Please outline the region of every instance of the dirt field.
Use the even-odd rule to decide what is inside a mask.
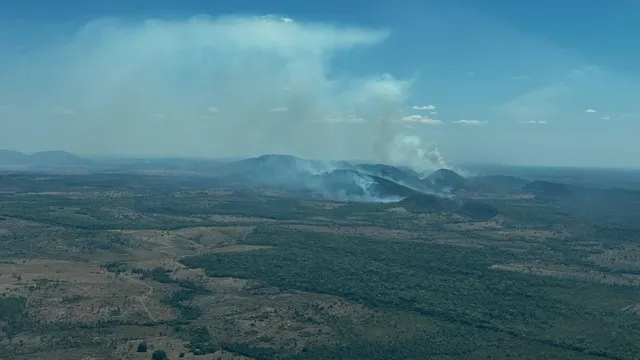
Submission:
[[[5,293],[21,294],[27,298],[27,311],[30,315],[47,322],[74,322],[85,323],[102,320],[136,320],[151,318],[155,320],[175,318],[173,312],[169,307],[162,305],[151,296],[153,288],[132,276],[115,276],[94,264],[82,262],[45,260],[24,260],[13,263],[0,264],[0,292]],[[148,314],[152,309],[153,315]]]

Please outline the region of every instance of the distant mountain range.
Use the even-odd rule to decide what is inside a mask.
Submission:
[[[214,170],[221,184],[230,185],[261,186],[273,186],[291,190],[306,190],[324,195],[328,198],[379,201],[393,201],[406,198],[415,197],[411,201],[426,200],[421,196],[426,194],[451,196],[461,192],[485,191],[498,192],[508,192],[520,189],[530,181],[513,177],[497,175],[466,178],[449,169],[440,169],[432,172],[425,176],[412,169],[383,164],[353,164],[345,161],[335,162],[326,162],[304,159],[288,155],[265,155],[220,165]]]
[[[277,188],[295,194],[313,195],[333,200],[379,202],[390,202],[401,201],[403,206],[417,212],[429,212],[457,208],[469,216],[484,218],[496,212],[482,204],[468,201],[461,205],[459,199],[468,199],[476,194],[529,194],[542,201],[570,201],[589,205],[595,200],[605,203],[613,200],[624,201],[637,198],[640,205],[640,192],[616,188],[594,188],[576,184],[542,180],[530,180],[515,176],[495,174],[465,177],[450,169],[440,169],[424,175],[412,169],[384,164],[355,164],[344,161],[331,162],[305,159],[289,155],[269,154],[237,161],[194,159],[160,159],[92,160],[62,151],[48,151],[26,154],[9,150],[0,150],[0,169],[12,171],[29,170],[63,171],[80,169],[91,172],[119,172],[181,174],[193,174],[211,178],[211,183],[217,186],[245,188]]]
[[[83,167],[95,165],[93,161],[85,158],[79,157],[66,151],[47,151],[37,152],[30,155],[15,151],[0,149],[0,167],[36,167],[43,168],[70,167],[74,166]]]

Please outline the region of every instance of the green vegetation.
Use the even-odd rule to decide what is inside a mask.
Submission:
[[[640,302],[640,295],[636,289],[630,287],[589,283],[490,270],[492,264],[526,260],[497,247],[488,248],[481,252],[471,248],[424,243],[375,240],[261,227],[245,240],[247,244],[275,246],[273,249],[239,253],[201,255],[184,259],[184,265],[204,268],[209,276],[236,277],[257,280],[268,286],[336,295],[374,308],[414,312],[433,319],[455,325],[456,331],[430,334],[432,340],[443,344],[439,350],[413,345],[412,357],[431,356],[458,349],[459,334],[466,334],[473,330],[488,342],[497,341],[499,334],[538,345],[540,349],[560,348],[570,353],[588,353],[615,359],[632,359],[637,350],[636,345],[624,346],[619,344],[637,344],[640,340],[640,319],[621,314],[616,304],[634,304]],[[471,348],[485,347],[481,342]],[[616,298],[613,304],[609,298]],[[563,319],[560,325],[556,319]]]
[[[202,355],[215,352],[219,348],[213,339],[207,327],[201,326],[199,327],[194,327],[189,329],[189,338],[190,340],[188,346],[189,350],[195,355]]]
[[[178,310],[181,320],[194,320],[202,315],[202,310],[196,307],[185,305],[185,302],[189,302],[197,296],[208,295],[212,291],[189,280],[178,280],[171,278],[169,270],[159,267],[150,270],[138,269],[132,269],[133,273],[141,274],[143,278],[149,279],[156,282],[166,284],[176,284],[181,288],[167,297],[162,302]]]
[[[495,216],[499,214],[499,211],[492,205],[475,201],[465,201],[461,207],[459,213],[477,221],[485,221],[489,220]]]
[[[166,360],[169,358],[164,350],[155,350],[152,355],[151,359],[154,360]]]
[[[27,329],[27,319],[24,312],[25,312],[26,298],[14,296],[0,298],[0,330],[7,339],[11,340],[18,334]]]

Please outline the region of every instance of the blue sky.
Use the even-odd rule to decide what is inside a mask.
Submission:
[[[640,23],[633,19],[640,11],[640,2],[629,0],[611,2],[509,1],[327,1],[323,2],[273,1],[57,1],[54,8],[46,1],[24,0],[0,2],[0,147],[27,151],[61,149],[83,154],[134,154],[151,155],[246,156],[277,152],[320,158],[360,158],[428,168],[463,162],[624,167],[640,167],[640,54]]]

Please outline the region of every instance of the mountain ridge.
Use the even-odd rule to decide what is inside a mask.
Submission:
[[[12,150],[4,149],[0,149],[0,167],[16,166],[21,167],[48,167],[83,166],[90,166],[95,164],[95,162],[89,159],[77,156],[69,152],[57,150],[35,152],[31,154],[27,154]]]

